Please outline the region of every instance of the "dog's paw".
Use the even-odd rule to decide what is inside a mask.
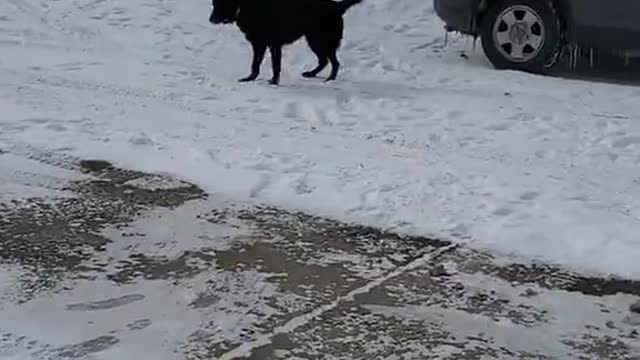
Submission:
[[[239,79],[238,82],[251,82],[256,80],[257,78],[257,76],[251,75],[250,76],[243,78]]]
[[[335,81],[337,77],[333,76],[331,76],[327,78],[323,81],[327,82],[330,82]]]
[[[314,78],[316,77],[316,73],[315,73],[311,71],[306,71],[306,72],[301,73],[302,77],[307,78]]]
[[[279,79],[271,79],[267,82],[271,85],[278,86],[279,84]]]

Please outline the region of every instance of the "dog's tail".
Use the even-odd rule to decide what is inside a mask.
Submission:
[[[362,2],[364,0],[343,0],[339,2],[338,1],[338,5],[343,13],[344,13],[353,6]]]

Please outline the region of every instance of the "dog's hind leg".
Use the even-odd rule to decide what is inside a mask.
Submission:
[[[338,61],[337,56],[335,52],[332,52],[329,56],[329,60],[331,64],[331,72],[329,76],[325,81],[331,81],[336,80],[339,70],[340,66],[340,62]]]
[[[324,49],[319,40],[312,36],[307,35],[307,41],[310,48],[318,58],[318,65],[314,69],[302,73],[302,76],[306,78],[311,78],[315,77],[328,65],[329,61],[326,54],[328,52]]]
[[[313,78],[315,77],[328,65],[329,61],[326,57],[322,57],[318,56],[318,65],[313,69],[302,73],[302,76],[306,78]]]
[[[270,46],[269,48],[271,56],[272,68],[272,77],[269,83],[273,85],[278,85],[280,80],[282,50],[281,46]]]
[[[333,25],[326,35],[327,56],[331,65],[331,71],[329,76],[325,81],[332,81],[336,79],[339,71],[340,66],[340,62],[338,61],[337,54],[341,41],[343,37],[344,23],[342,18],[339,18]]]
[[[265,55],[266,49],[266,45],[255,43],[251,43],[253,50],[253,58],[251,66],[251,74],[247,77],[243,78],[238,81],[243,82],[247,82],[254,81],[258,76],[260,72],[260,68]]]

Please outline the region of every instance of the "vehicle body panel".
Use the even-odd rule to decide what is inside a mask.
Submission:
[[[588,46],[627,49],[640,49],[640,1],[634,0],[566,0],[570,11],[567,15],[570,19],[572,27],[570,38],[575,42]]]
[[[556,0],[566,27],[566,37],[569,42],[592,47],[623,49],[640,49],[640,0]],[[450,31],[458,31],[471,35],[477,35],[478,29],[478,21],[481,21],[483,1],[479,0],[434,0],[434,7],[438,16],[446,23],[446,29]],[[491,0],[485,0],[490,4]]]
[[[472,35],[476,35],[476,26],[475,22],[479,8],[479,0],[434,0],[433,5],[437,15],[446,23],[445,28],[449,31],[458,31],[465,34]]]
[[[470,35],[477,35],[477,29],[476,23],[479,6],[479,0],[434,0],[434,8],[437,15],[446,23],[445,28],[449,31],[458,31]]]

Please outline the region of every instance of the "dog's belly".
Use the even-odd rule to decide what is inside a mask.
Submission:
[[[303,22],[301,19],[281,19],[277,17],[264,17],[257,18],[252,16],[238,19],[237,24],[240,29],[245,35],[248,41],[253,42],[257,42],[272,46],[279,46],[294,43],[310,31],[313,27],[312,21]]]
[[[243,31],[247,40],[250,42],[256,42],[271,46],[280,46],[290,44],[295,42],[305,35],[305,32],[301,31],[289,32],[267,31],[253,31]]]
[[[302,31],[294,31],[296,32],[291,32],[279,34],[273,38],[273,41],[279,41],[282,43],[279,45],[284,45],[293,43],[301,38],[305,33]]]

